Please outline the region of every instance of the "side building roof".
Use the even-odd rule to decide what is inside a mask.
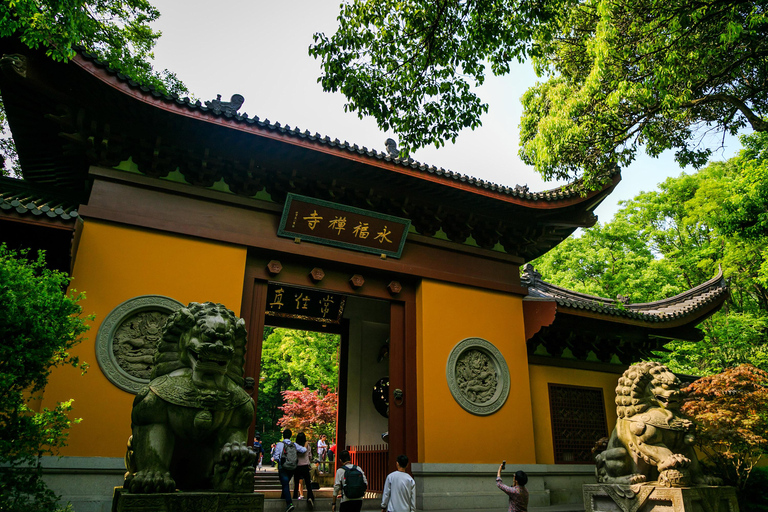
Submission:
[[[578,359],[596,358],[601,362],[610,362],[616,356],[621,363],[628,364],[659,350],[672,338],[698,342],[704,335],[695,326],[720,308],[728,296],[728,287],[721,268],[713,278],[676,296],[648,303],[631,303],[624,298],[612,299],[579,293],[544,281],[532,265],[526,264],[520,282],[528,288],[528,295],[524,299],[524,309],[526,316],[526,335],[529,351],[535,353],[544,349],[548,355],[558,357],[567,351]],[[578,333],[572,329],[575,322],[582,326]]]

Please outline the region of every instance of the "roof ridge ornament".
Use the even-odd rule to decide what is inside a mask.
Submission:
[[[536,270],[532,264],[526,263],[523,268],[523,272],[521,276],[521,282],[528,286],[534,286],[537,281],[542,281],[542,275]]]
[[[400,152],[397,146],[397,142],[392,138],[387,138],[385,142],[385,147],[388,155],[393,158],[398,158]]]
[[[229,102],[225,102],[221,101],[221,94],[217,94],[217,98],[210,101],[205,101],[205,105],[215,113],[233,114],[236,114],[239,109],[243,104],[245,100],[243,96],[239,94],[233,94]]]

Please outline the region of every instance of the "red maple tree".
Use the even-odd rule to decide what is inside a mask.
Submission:
[[[295,432],[313,433],[315,438],[324,433],[332,440],[335,436],[335,426],[338,398],[337,393],[325,386],[320,390],[312,390],[305,388],[299,391],[282,391],[284,403],[280,408],[283,412],[283,416],[277,422],[282,428],[289,428]]]
[[[740,489],[744,488],[751,472],[768,446],[768,373],[748,364],[725,370],[719,374],[699,379],[687,387],[688,398],[681,411],[692,417],[697,424],[696,446],[706,457],[706,461],[713,466],[717,474]]]

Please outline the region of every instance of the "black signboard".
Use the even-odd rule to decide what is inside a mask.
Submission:
[[[319,290],[312,290],[287,286],[276,283],[269,283],[266,310],[266,315],[335,324],[340,324],[343,313],[346,298],[342,295],[334,294]]]
[[[292,194],[288,194],[278,232],[279,236],[289,237],[323,244],[398,258],[400,257],[410,226],[410,220],[308,197]]]

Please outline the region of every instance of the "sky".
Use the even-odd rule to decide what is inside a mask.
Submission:
[[[194,96],[202,101],[214,99],[219,93],[225,102],[236,92],[246,98],[239,112],[276,122],[382,151],[386,139],[395,134],[380,131],[372,118],[359,119],[358,114],[344,111],[345,97],[324,92],[317,79],[320,75],[320,63],[307,54],[315,32],[332,33],[336,31],[340,0],[167,0],[151,0],[161,13],[161,18],[153,26],[163,32],[155,49],[155,70],[167,69],[176,73]],[[479,129],[462,131],[455,144],[448,143],[440,149],[428,146],[410,155],[421,162],[508,186],[528,185],[532,191],[548,190],[564,183],[546,182],[519,158],[519,124],[522,113],[521,95],[538,80],[530,64],[516,64],[505,77],[488,77],[478,91],[481,99],[489,104],[489,112],[481,118],[483,124]],[[661,181],[684,172],[674,160],[671,151],[656,159],[642,155],[622,171],[622,182],[596,211],[600,222],[609,222],[617,210],[619,201],[630,199],[642,191],[654,190]],[[712,160],[723,160],[735,155],[741,149],[737,139],[729,138],[724,148],[713,155]]]

